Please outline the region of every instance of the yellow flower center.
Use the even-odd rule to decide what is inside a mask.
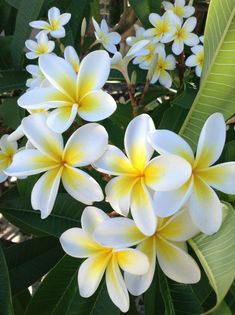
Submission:
[[[53,31],[57,30],[59,26],[59,21],[56,19],[52,19],[54,20],[51,20],[50,26],[51,24],[50,30]]]
[[[158,23],[157,22],[156,29],[156,33],[157,37],[160,37],[161,35],[165,35],[164,34],[169,32],[170,31],[169,22],[167,19],[164,19],[164,20]]]
[[[197,62],[201,69],[203,67],[204,59],[204,51],[201,51],[198,55],[196,59]]]
[[[180,6],[175,6],[173,10],[174,13],[178,16],[183,17],[184,13],[184,9]]]
[[[185,29],[183,28],[178,28],[176,32],[176,38],[181,41],[185,41],[183,40],[187,39],[187,33]]]

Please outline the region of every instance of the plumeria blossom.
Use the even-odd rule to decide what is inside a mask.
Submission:
[[[172,79],[170,75],[167,71],[170,70],[174,70],[176,66],[176,61],[173,55],[170,55],[166,56],[166,54],[165,49],[159,49],[158,52],[157,61],[156,65],[152,78],[150,82],[152,83],[156,83],[158,80],[160,84],[167,88],[170,88],[172,84]]]
[[[156,13],[152,13],[149,15],[149,19],[150,23],[155,27],[147,30],[144,34],[145,37],[153,37],[158,41],[162,42],[163,43],[169,42],[168,38],[171,38],[175,31],[175,24],[178,18],[177,18],[173,12],[167,11],[161,16]]]
[[[43,32],[47,34],[50,33],[51,36],[55,38],[63,38],[65,35],[65,30],[63,26],[67,24],[71,18],[71,14],[70,13],[66,13],[60,14],[60,10],[56,7],[52,7],[48,12],[48,17],[49,23],[43,20],[33,21],[29,23],[30,26],[37,29],[43,30]]]
[[[9,167],[12,162],[14,154],[17,152],[18,146],[16,141],[9,141],[8,139],[8,135],[6,134],[0,138],[0,183],[4,182],[7,178],[8,176],[4,171]]]
[[[145,37],[144,34],[146,30],[142,27],[138,25],[135,24],[134,26],[135,32],[135,36],[130,36],[126,38],[126,43],[130,46],[132,46],[142,40],[145,40],[146,39],[146,35]]]
[[[26,71],[32,75],[32,77],[28,79],[27,78],[26,85],[28,87],[30,88],[28,89],[32,89],[36,87],[46,87],[50,86],[50,84],[48,80],[46,79],[44,75],[41,71],[39,67],[40,66],[34,65],[27,65],[26,67]]]
[[[64,50],[64,57],[66,61],[70,63],[76,73],[78,73],[79,72],[80,62],[79,58],[75,49],[71,46],[67,46]]]
[[[203,127],[199,138],[197,150],[195,159],[192,150],[188,144],[178,135],[173,132],[166,130],[158,130],[149,135],[149,141],[159,154],[177,154],[189,162],[192,166],[192,173],[190,179],[179,189],[169,192],[157,192],[154,197],[157,214],[162,217],[166,217],[176,212],[187,201],[189,210],[193,220],[197,227],[203,232],[207,234],[212,234],[218,231],[222,222],[222,206],[218,197],[212,188],[230,194],[235,194],[235,162],[229,162],[211,166],[217,161],[221,154],[225,143],[226,131],[226,127],[223,116],[219,113],[215,113],[208,118]]]
[[[159,49],[163,49],[164,47],[164,45],[160,43],[155,39],[151,39],[148,44],[139,51],[137,56],[134,58],[133,63],[134,64],[138,64],[141,69],[148,70],[154,59]]]
[[[60,240],[62,246],[65,252],[72,257],[83,258],[87,258],[81,265],[78,272],[78,283],[80,295],[83,297],[90,297],[97,289],[104,275],[109,296],[115,305],[123,312],[127,312],[129,308],[129,296],[120,268],[132,274],[139,275],[145,274],[149,268],[149,263],[145,254],[137,250],[129,248],[109,248],[102,246],[95,241],[93,237],[93,233],[102,222],[109,221],[109,217],[102,211],[95,207],[86,207],[83,212],[81,218],[81,222],[82,228],[72,228],[66,231],[61,235]]]
[[[55,46],[55,43],[52,41],[48,40],[48,39],[47,35],[43,32],[40,32],[37,36],[36,41],[29,39],[30,40],[26,40],[25,45],[30,51],[26,53],[26,57],[29,59],[35,59],[42,55],[49,53],[50,53],[54,50]]]
[[[197,19],[194,17],[189,17],[184,23],[178,18],[176,19],[175,26],[175,31],[173,35],[172,36],[170,35],[166,37],[166,41],[168,42],[172,40],[174,40],[172,47],[172,51],[177,55],[181,54],[183,52],[184,46],[185,45],[190,46],[194,46],[198,44],[199,43],[199,39],[197,35],[191,32],[194,30],[194,29],[197,23]]]
[[[114,54],[117,50],[116,46],[115,45],[119,44],[121,40],[121,37],[119,33],[115,32],[109,32],[109,29],[107,23],[104,19],[102,19],[100,27],[99,25],[93,17],[92,20],[95,30],[96,43],[101,43],[106,50]]]
[[[125,132],[124,145],[127,156],[118,148],[110,144],[102,157],[92,164],[99,171],[108,174],[117,176],[109,181],[105,188],[107,199],[115,211],[122,215],[127,216],[130,208],[133,219],[140,230],[146,235],[151,235],[155,232],[157,219],[154,210],[152,196],[152,190],[157,191],[167,191],[175,189],[185,183],[188,179],[191,173],[191,168],[188,162],[181,158],[170,154],[159,156],[150,160],[154,152],[154,150],[147,141],[147,137],[148,133],[155,130],[154,124],[150,116],[145,113],[134,118],[129,124]]]
[[[169,10],[171,11],[180,18],[183,19],[183,18],[187,18],[193,15],[195,11],[195,8],[191,5],[185,5],[185,0],[175,0],[174,4],[168,1],[163,1],[162,4],[165,10]]]
[[[147,237],[138,230],[134,221],[128,218],[114,218],[105,221],[98,226],[94,233],[94,239],[102,245],[112,247],[126,247],[138,244],[137,249],[145,253],[149,260],[150,264],[149,271],[143,275],[135,275],[131,274],[126,270],[124,276],[127,287],[131,294],[138,296],[145,292],[148,289],[152,282],[155,270],[156,256],[160,267],[167,277],[175,281],[182,283],[197,283],[200,279],[200,270],[197,264],[191,256],[187,252],[187,246],[186,241],[193,237],[199,232],[193,223],[189,214],[188,209],[184,208],[173,216],[165,219],[159,218],[156,231],[153,235]]]
[[[73,122],[77,114],[83,119],[90,122],[102,120],[110,116],[116,110],[116,102],[109,94],[101,90],[109,75],[110,69],[110,60],[107,52],[101,50],[92,52],[85,57],[80,64],[78,74],[68,61],[55,55],[47,54],[39,58],[39,65],[40,69],[51,85],[51,87],[45,88],[35,88],[22,95],[18,100],[18,105],[29,110],[48,109],[55,109],[48,114],[47,123],[50,128],[56,132],[62,133],[69,128]]]
[[[52,211],[59,187],[60,181],[61,180],[66,191],[75,199],[86,204],[91,204],[95,201],[101,201],[103,198],[103,193],[98,183],[89,175],[77,168],[89,165],[101,156],[107,147],[108,137],[107,133],[102,126],[96,123],[87,124],[77,129],[70,137],[64,148],[62,135],[54,132],[46,125],[46,115],[38,113],[27,117],[22,120],[22,126],[24,133],[35,149],[30,149],[22,150],[14,155],[12,164],[7,168],[6,173],[11,176],[28,176],[40,173],[45,172],[36,183],[33,188],[31,197],[31,201],[33,209],[41,211],[41,217],[46,218]]]
[[[186,66],[193,67],[195,67],[195,71],[197,76],[200,77],[201,75],[202,70],[204,62],[204,47],[201,45],[197,45],[193,47],[192,46],[191,50],[193,53],[192,55],[187,58],[185,62]]]

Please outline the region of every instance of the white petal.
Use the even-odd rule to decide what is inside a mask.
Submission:
[[[172,55],[168,55],[166,58],[167,63],[166,70],[174,70],[176,66],[176,61],[174,56]]]
[[[155,13],[151,13],[149,16],[149,20],[152,25],[156,27],[157,23],[162,22],[162,20],[161,16]]]
[[[84,210],[81,217],[81,223],[82,227],[88,234],[92,235],[96,228],[107,220],[110,221],[109,218],[109,217],[105,212],[100,209],[96,207],[90,206],[89,206],[84,209]]]
[[[121,40],[121,37],[119,33],[115,32],[112,32],[108,34],[107,37],[110,42],[115,45],[119,44]]]
[[[149,115],[145,114],[141,114],[133,119],[128,125],[125,134],[124,143],[126,152],[131,162],[136,169],[142,171],[150,159],[153,154],[153,149],[149,143],[148,144],[147,137],[148,133],[155,130],[154,124],[152,119]]]
[[[100,26],[99,25],[94,18],[93,16],[92,18],[92,22],[96,32],[99,32],[100,30]]]
[[[86,166],[97,160],[105,151],[107,147],[108,143],[108,135],[104,127],[96,123],[89,123],[77,129],[71,136],[67,142],[64,152],[64,160],[70,165],[75,167],[79,166]]]
[[[169,89],[171,87],[172,83],[172,79],[170,75],[167,71],[162,71],[159,77],[159,83],[165,87]]]
[[[161,154],[173,154],[178,155],[185,159],[190,163],[193,163],[194,159],[194,155],[192,150],[191,148],[184,139],[175,133],[171,131],[167,130],[160,130],[158,129],[148,135],[148,139],[156,151]]]
[[[145,182],[147,186],[156,191],[167,191],[177,189],[183,185],[188,180],[191,175],[192,171],[191,165],[184,159],[177,155],[165,154],[167,155],[162,155],[152,159],[148,165],[145,170]]]
[[[65,31],[64,27],[60,27],[56,30],[52,31],[50,31],[50,35],[55,38],[61,38],[65,37]]]
[[[77,80],[77,94],[79,98],[83,97],[87,93],[93,90],[98,90],[102,88],[108,78],[110,70],[110,59],[108,53],[105,51],[101,50],[99,51],[94,51],[90,53],[82,60]]]
[[[101,189],[98,183],[89,175],[83,171],[78,169],[67,166],[66,166],[63,171],[62,176],[62,180],[64,187],[69,194],[74,198],[79,201],[89,205],[96,201],[100,201],[103,200],[103,194]]]
[[[202,69],[200,66],[196,66],[195,71],[196,75],[199,77],[201,77]]]
[[[47,116],[44,114],[37,113],[39,114],[34,114],[27,117],[22,120],[22,126],[24,133],[32,144],[36,148],[41,152],[56,161],[60,160],[62,156],[63,148],[63,139],[62,135],[54,132],[47,126],[46,120]]]
[[[173,9],[173,4],[171,2],[167,1],[163,1],[162,4],[164,9],[167,10]]]
[[[42,175],[38,181],[36,183],[33,188],[31,198],[32,208],[35,210],[40,210],[41,212],[41,217],[42,219],[47,218],[50,214],[53,208],[55,202],[59,187],[62,170],[63,169],[56,168],[55,169],[47,171],[44,175]]]
[[[69,13],[64,13],[60,15],[59,20],[61,25],[64,25],[68,23],[71,18],[71,14]]]
[[[106,33],[106,35],[109,31],[109,29],[107,23],[105,19],[102,19],[101,22],[101,28],[102,32]]]
[[[39,56],[37,53],[33,52],[27,52],[25,56],[27,57],[25,58],[32,60],[38,58]]]
[[[53,24],[53,20],[57,20],[60,15],[60,10],[58,8],[54,7],[53,7],[49,9],[48,14],[48,18],[50,23]]]
[[[92,91],[87,94],[79,103],[78,113],[84,120],[93,122],[94,121],[99,121],[111,116],[116,109],[117,106],[115,101],[113,97],[107,93],[101,90],[97,91]]]
[[[172,51],[177,55],[181,54],[183,51],[184,47],[184,43],[183,41],[175,40],[172,46]]]
[[[201,276],[199,267],[198,266],[192,257],[178,246],[162,238],[157,237],[156,241],[157,255],[158,261],[161,268],[166,275],[171,279],[180,283],[188,284],[189,283],[195,283],[199,281]]]
[[[28,49],[32,51],[36,51],[38,49],[38,45],[35,41],[31,40],[26,40],[25,45]]]
[[[213,166],[209,168],[199,170],[197,173],[207,184],[218,190],[228,194],[235,194],[235,162],[226,162],[228,163],[224,163]]]
[[[185,62],[186,66],[193,67],[197,65],[198,64],[197,59],[195,55],[192,55],[188,57]]]
[[[40,29],[46,29],[50,26],[48,22],[41,20],[37,20],[39,21],[33,21],[28,24],[33,28]]]
[[[195,34],[190,33],[185,41],[184,41],[186,45],[190,46],[194,46],[198,44],[199,43],[199,39],[197,35]]]
[[[117,49],[115,45],[111,43],[102,43],[105,49],[111,53],[114,54],[117,52]]]
[[[185,14],[184,12],[184,17],[187,18],[194,14],[195,10],[195,8],[193,6],[189,5],[188,5],[184,7],[184,10]]]
[[[184,23],[183,28],[187,30],[188,32],[192,32],[196,26],[197,22],[197,21],[196,17],[191,17],[187,19]]]
[[[15,141],[9,141],[9,136],[10,135],[7,134],[3,135],[0,139],[0,149],[5,153],[10,155],[15,153],[18,147],[17,142]]]
[[[226,134],[226,127],[223,115],[219,113],[214,113],[207,119],[201,131],[198,144],[196,156],[195,165],[198,169],[207,167],[213,164],[217,161],[221,154],[224,146]]]
[[[222,223],[222,206],[218,197],[214,191],[196,175],[194,178],[194,187],[191,195],[189,199],[188,207],[194,223],[203,233],[210,235],[218,231]]]
[[[72,46],[67,46],[64,51],[64,56],[66,61],[70,63],[74,69],[76,73],[79,71],[79,67],[80,63],[79,58],[75,50]]]

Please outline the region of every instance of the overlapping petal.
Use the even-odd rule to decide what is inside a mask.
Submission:
[[[84,210],[81,217],[81,223],[82,227],[88,234],[92,235],[96,228],[109,218],[109,216],[104,212],[98,208],[97,207],[89,206],[84,209]]]

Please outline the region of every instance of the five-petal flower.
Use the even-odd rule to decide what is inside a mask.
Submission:
[[[45,54],[50,53],[54,50],[55,46],[55,43],[52,41],[48,40],[47,34],[41,31],[37,36],[36,39],[36,41],[30,39],[25,41],[25,45],[30,51],[26,53],[26,57],[29,59],[35,59]]]
[[[186,66],[192,67],[196,67],[195,70],[197,76],[200,77],[201,75],[202,70],[204,62],[204,47],[201,45],[197,45],[191,48],[193,54],[187,58],[185,62]]]
[[[175,0],[174,4],[168,1],[163,1],[162,4],[165,10],[169,10],[171,11],[180,18],[183,19],[183,18],[187,18],[194,14],[195,10],[195,8],[191,5],[185,5],[185,0]]]

